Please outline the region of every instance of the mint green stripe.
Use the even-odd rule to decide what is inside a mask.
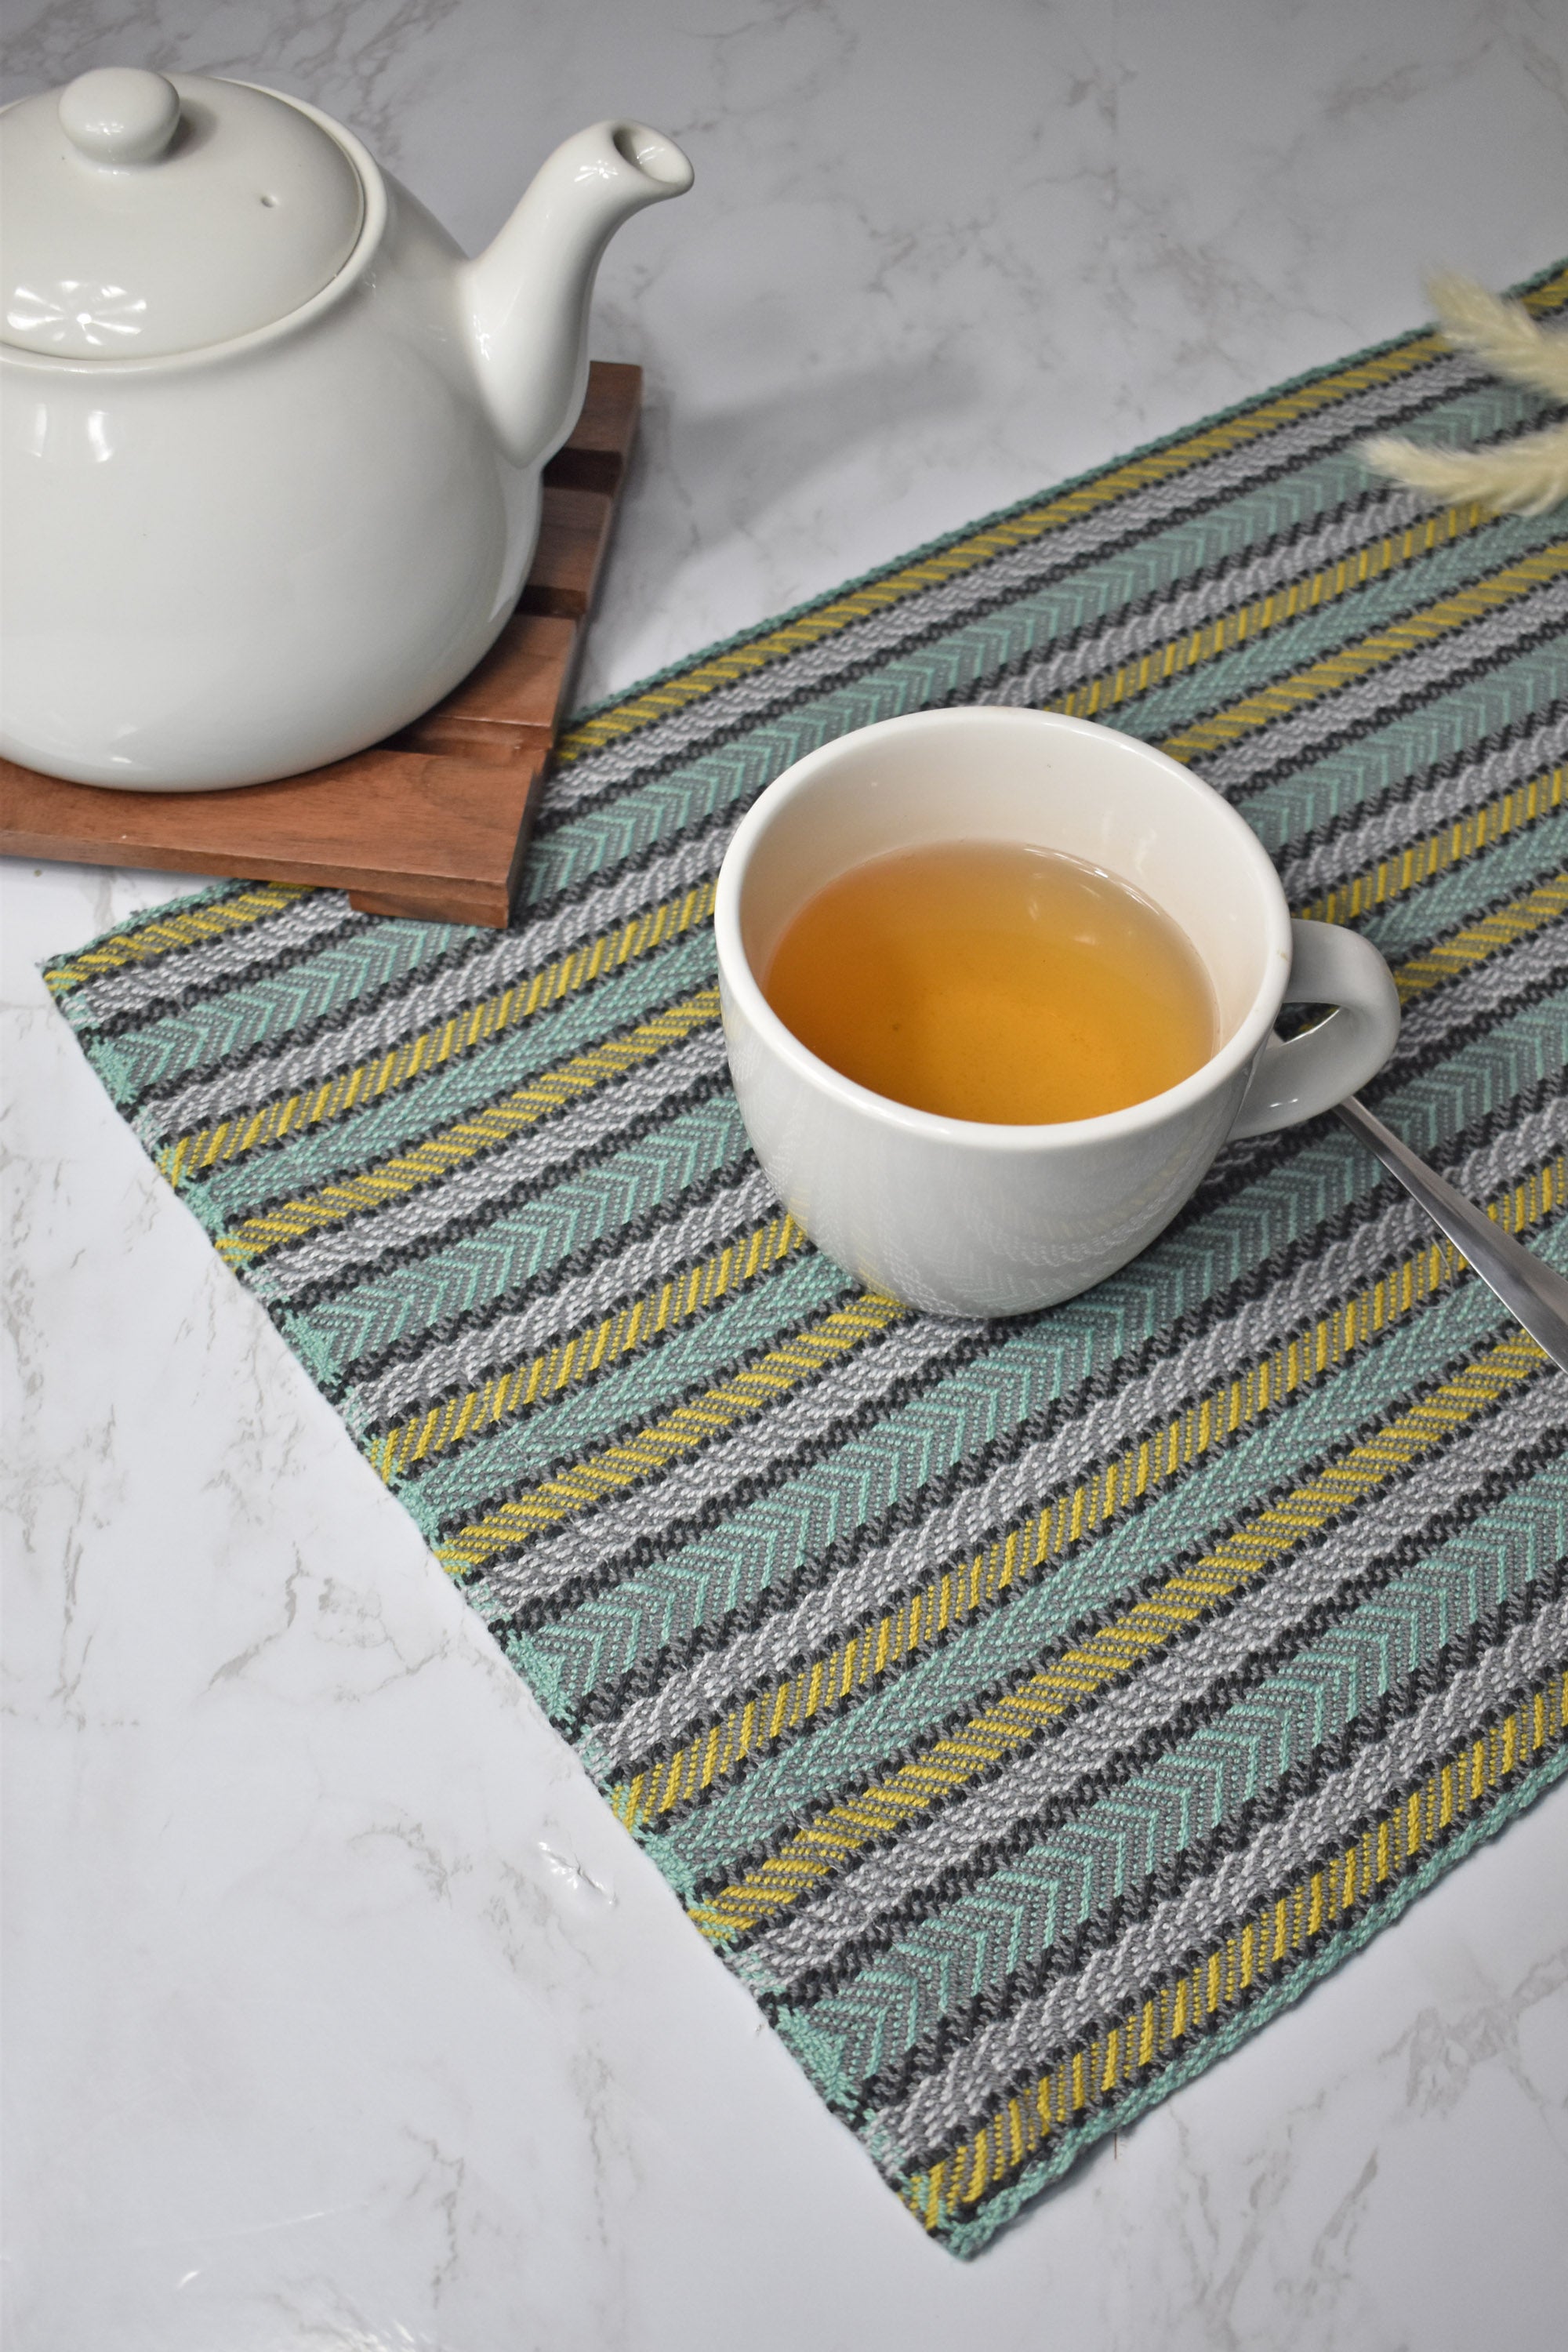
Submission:
[[[415,1275],[405,1265],[363,1280],[344,1296],[285,1314],[285,1328],[296,1346],[308,1330],[319,1350],[320,1377],[347,1379],[395,1344],[429,1334],[437,1324],[475,1328],[510,1295],[563,1267],[565,1260],[620,1235],[637,1216],[662,1206],[677,1215],[685,1194],[721,1171],[740,1173],[748,1151],[732,1097],[726,1092],[672,1118],[582,1172],[549,1188],[527,1211],[449,1241],[420,1259]],[[342,1408],[351,1428],[360,1431],[352,1388]]]
[[[357,1173],[486,1107],[500,1097],[659,1013],[674,1001],[712,985],[714,966],[711,933],[705,929],[639,960],[598,989],[519,1024],[500,1038],[366,1106],[349,1111],[273,1149],[257,1150],[189,1181],[181,1189],[208,1193],[230,1226],[267,1206]]]
[[[884,1769],[881,1760],[933,1734],[952,1714],[973,1707],[994,1685],[1018,1675],[1089,1612],[1119,1606],[1140,1582],[1258,1505],[1262,1494],[1297,1482],[1325,1450],[1390,1413],[1439,1366],[1500,1338],[1508,1318],[1492,1293],[1473,1277],[1326,1381],[1308,1387],[1251,1433],[1217,1450],[1202,1467],[1000,1608],[848,1711],[763,1759],[750,1773],[668,1831],[645,1839],[664,1874],[681,1889],[731,1868],[731,1859],[797,1814]]]
[[[535,1654],[573,1688],[590,1654],[606,1680],[625,1672],[665,1639],[663,1627],[711,1623],[897,1503],[911,1509],[939,1477],[983,1444],[1016,1429],[1057,1397],[1077,1393],[1098,1366],[1108,1366],[1247,1274],[1291,1234],[1310,1234],[1357,1199],[1370,1201],[1384,1182],[1373,1161],[1332,1129],[1191,1230],[1164,1237],[1121,1274],[1035,1325],[999,1326],[994,1347],[920,1397],[692,1539],[668,1542],[662,1557],[607,1598],[585,1600],[531,1637]],[[1466,1117],[1518,1096],[1568,1058],[1568,992],[1511,1017],[1431,1076],[1414,1081],[1379,1106],[1384,1117],[1417,1148],[1434,1149],[1453,1129],[1456,1101]]]
[[[939,1971],[967,1999],[1002,1989],[1110,1902],[1141,1895],[1158,1873],[1260,1795],[1268,1795],[1405,1679],[1437,1664],[1447,1643],[1554,1569],[1568,1537],[1568,1470],[1534,1477],[1528,1488],[1537,1524],[1522,1532],[1519,1507],[1510,1497],[1367,1600],[1240,1702],[1189,1737],[1173,1740],[1158,1759],[942,1909],[924,1915],[919,1935],[920,1973],[912,1979],[902,1948],[877,1956],[826,1999],[798,2011],[814,2040],[836,2047],[835,2080],[857,2088],[917,2042],[930,2013],[925,1990]],[[1118,1853],[1113,1875],[1102,1866],[1110,1851]]]
[[[1350,498],[1384,488],[1345,455],[1337,453],[1143,537],[1132,548],[1084,565],[977,620],[963,622],[848,685],[835,685],[645,784],[632,784],[574,815],[535,844],[529,891],[533,904],[590,877],[599,877],[685,826],[746,801],[795,759],[848,730],[952,696],[1079,626],[1110,620],[1148,593],[1165,596],[1303,520],[1324,521]],[[1509,429],[1538,405],[1520,394],[1487,390],[1434,411],[1481,421],[1487,434]],[[1476,533],[1497,568],[1550,536],[1541,524],[1511,519]],[[1142,736],[1171,730],[1141,715],[1157,698],[1146,696],[1113,714],[1116,724]],[[1411,581],[1426,581],[1437,558],[1423,558],[1402,569]],[[1351,594],[1340,606],[1360,609],[1361,597]],[[1211,662],[1196,676],[1208,677],[1222,666]]]
[[[1128,2127],[1172,2094],[1241,2047],[1248,2039],[1368,1944],[1488,1839],[1497,1836],[1568,1772],[1567,1740],[1479,1814],[1470,1818],[1443,1848],[1408,1873],[1351,1925],[1323,1941],[1268,1988],[1246,2011],[1212,2033],[1201,2037],[1115,2103],[1089,2114],[1083,2123],[1051,2137],[1047,2154],[994,2195],[972,2219],[950,2221],[939,2234],[950,2252],[968,2260],[1044,2189],[1065,2176],[1091,2145]],[[882,2165],[891,2185],[902,2185],[895,2165]]]
[[[1413,784],[1406,803],[1411,840],[1426,831],[1420,787],[1424,773],[1453,761],[1480,757],[1513,726],[1537,727],[1559,713],[1568,692],[1568,652],[1561,640],[1506,658],[1484,677],[1429,697],[1415,709],[1394,712],[1359,738],[1289,769],[1239,803],[1247,820],[1271,855],[1279,856],[1331,821]]]
[[[463,1445],[398,1482],[399,1497],[433,1541],[437,1532],[498,1503],[520,1486],[531,1485],[616,1436],[624,1436],[736,1370],[746,1357],[767,1349],[859,1287],[831,1261],[811,1251],[787,1262],[778,1274],[749,1287],[658,1345],[640,1349],[621,1368],[603,1374],[559,1402],[511,1418],[492,1433]]]
[[[1201,664],[1172,682],[1104,715],[1145,740],[1159,740],[1229,707],[1518,561],[1561,534],[1561,520],[1546,516],[1521,531],[1515,524],[1496,523],[1475,530],[1419,562],[1413,562],[1247,641],[1237,649]],[[1198,753],[1192,761],[1201,773],[1204,755]]]
[[[1394,964],[1422,952],[1506,902],[1521,897],[1568,866],[1568,809],[1567,805],[1528,828],[1471,856],[1426,885],[1357,920],[1356,925]]]

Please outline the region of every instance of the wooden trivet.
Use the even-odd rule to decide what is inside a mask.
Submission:
[[[533,564],[516,612],[488,655],[448,697],[391,741],[297,778],[225,791],[152,794],[71,783],[0,759],[0,853],[20,857],[313,884],[344,888],[359,910],[503,927],[508,922],[539,788],[554,742],[635,437],[641,396],[640,368],[594,362],[578,425],[544,471],[542,524]]]

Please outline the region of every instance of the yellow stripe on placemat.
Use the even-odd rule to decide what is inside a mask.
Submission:
[[[1221,1446],[1256,1428],[1264,1418],[1451,1286],[1468,1263],[1447,1239],[1438,1239],[1420,1248],[1308,1326],[1169,1412],[1160,1425],[1100,1460],[965,1560],[939,1569],[917,1590],[874,1621],[802,1660],[798,1666],[609,1790],[611,1807],[629,1829],[666,1815],[815,1720],[870,1694],[887,1676],[928,1654],[957,1627],[975,1622],[1085,1537],[1097,1535]],[[1568,1196],[1568,1159],[1560,1152],[1511,1186],[1489,1211],[1506,1229],[1519,1234],[1559,1210]]]
[[[931,588],[937,587],[1140,490],[1165,482],[1346,397],[1393,381],[1445,352],[1444,338],[1434,331],[1418,337],[1397,351],[1353,365],[1319,383],[1281,394],[1250,413],[1202,428],[1175,446],[1147,453],[1025,510],[986,527],[738,646],[728,648],[565,731],[557,746],[557,763],[567,764],[679,711],[777,661]]]
[[[425,1428],[439,1434],[441,1448],[453,1446],[492,1424],[486,1416],[500,1399],[500,1411],[511,1411],[544,1393],[545,1366],[550,1360],[570,1367],[569,1378],[576,1381],[591,1376],[611,1360],[614,1317],[595,1327],[594,1345],[584,1349],[582,1334],[563,1343],[559,1356],[548,1350],[523,1365],[498,1374],[494,1381],[410,1420],[394,1433],[400,1449],[407,1441],[406,1433]],[[1453,935],[1436,961],[1431,950],[1394,972],[1396,985],[1412,995],[1474,966],[1490,953],[1512,944],[1563,910],[1565,900],[1563,884],[1542,886],[1480,924]],[[509,1542],[515,1548],[531,1534],[599,1497],[592,1485],[576,1487],[552,1480],[551,1510],[536,1523],[518,1521]],[[684,1265],[668,1277],[679,1289],[704,1280],[700,1267]],[[648,1334],[646,1322],[634,1333],[630,1345],[641,1344]],[[399,1456],[384,1476],[408,1465],[409,1456]],[[781,1401],[786,1388],[777,1384],[773,1401]],[[373,1454],[380,1465],[389,1457]]]
[[[803,1229],[786,1213],[759,1224],[694,1265],[679,1266],[639,1295],[535,1354],[391,1428],[370,1448],[370,1460],[384,1481],[389,1481],[470,1438],[489,1432],[506,1419],[608,1369],[775,1267],[806,1243]]]
[[[175,950],[201,944],[230,935],[285,908],[308,893],[305,887],[268,884],[256,886],[237,897],[157,919],[128,933],[112,937],[45,972],[46,982],[52,994],[58,996],[89,981],[101,978],[133,965],[143,966]]]
[[[306,1089],[292,1089],[183,1135],[163,1149],[158,1165],[170,1182],[177,1184],[379,1100],[421,1074],[448,1064],[579,990],[709,920],[717,887],[710,880],[647,908],[528,976],[374,1056],[363,1058]],[[1568,771],[1557,766],[1510,790],[1299,909],[1304,918],[1342,922],[1391,901],[1520,832],[1564,805]],[[1472,950],[1510,943],[1559,911],[1554,902],[1530,892],[1518,905],[1436,950],[1438,963],[1418,958],[1401,984],[1412,997],[1476,961]]]
[[[1321,612],[1343,596],[1497,520],[1489,510],[1475,504],[1439,510],[1284,584],[1080,682],[1041,706],[1050,711],[1087,719],[1100,718],[1143,694],[1152,691],[1312,613]]]
[[[266,1252],[400,1197],[442,1176],[520,1129],[676,1043],[718,1016],[718,991],[711,988],[667,1008],[624,1038],[610,1041],[531,1082],[486,1111],[460,1120],[413,1150],[246,1222],[216,1244],[230,1265],[251,1264]],[[1537,886],[1476,924],[1468,925],[1397,969],[1394,978],[1406,1003],[1544,927],[1568,910],[1568,873]],[[181,1173],[192,1172],[189,1154],[181,1163]]]
[[[677,1040],[717,1014],[717,991],[708,991],[599,1051],[582,1057],[405,1155],[244,1223],[216,1244],[231,1264],[253,1263],[268,1251],[406,1194]],[[608,1488],[650,1474],[738,1417],[775,1401],[820,1367],[814,1347],[798,1353],[793,1341],[764,1359],[765,1384],[753,1394],[748,1372],[604,1455],[591,1458],[508,1506],[504,1517],[464,1529],[440,1553],[455,1572],[464,1572],[596,1501]],[[647,1340],[654,1326],[645,1317],[633,1325],[634,1306],[595,1326],[589,1345],[582,1334],[402,1424],[371,1454],[384,1478],[396,1475],[427,1452],[446,1450],[548,1392],[550,1379],[581,1381]],[[1559,916],[1568,905],[1567,875],[1540,887],[1394,972],[1403,997],[1415,995],[1473,966]],[[842,1354],[885,1327],[887,1302],[868,1292],[865,1315],[834,1318],[834,1355]],[[700,1307],[711,1276],[688,1265],[667,1278],[682,1296],[696,1276]],[[717,1419],[688,1422],[721,1397],[729,1400]],[[689,1778],[689,1758],[679,1761],[679,1782]],[[724,1738],[715,1732],[713,1758],[723,1752]],[[421,1452],[415,1451],[420,1431],[430,1433]],[[792,1685],[786,1708],[798,1704]]]
[[[1394,974],[1402,1003],[1406,1003],[1443,982],[1468,971],[1490,955],[1509,948],[1560,918],[1568,908],[1568,872],[1563,872],[1539,885],[1477,923],[1465,926],[1400,966]]]
[[[870,616],[1153,484],[1168,481],[1195,467],[1361,392],[1398,380],[1448,350],[1443,335],[1428,331],[1399,346],[1274,396],[1245,414],[1199,428],[1179,442],[1115,467],[1066,492],[975,532],[736,646],[712,656],[566,730],[557,746],[557,762],[566,766],[802,648],[820,642]],[[1525,307],[1537,316],[1557,310],[1568,296],[1568,270],[1524,297]]]
[[[869,1291],[794,1333],[785,1342],[690,1402],[674,1409],[626,1442],[610,1445],[456,1533],[436,1548],[436,1556],[452,1573],[463,1573],[521,1545],[528,1538],[618,1491],[628,1487],[798,1386],[802,1381],[906,1315],[909,1310],[891,1298]]]
[[[1557,765],[1497,794],[1490,801],[1387,856],[1297,910],[1302,918],[1344,924],[1390,903],[1459,865],[1479,852],[1495,847],[1563,805],[1568,770]]]
[[[1289,677],[1275,681],[1211,716],[1162,740],[1160,749],[1183,762],[1226,748],[1249,734],[1353,683],[1568,573],[1568,541],[1559,541],[1514,563],[1352,643]]]
[[[250,1264],[268,1251],[339,1223],[352,1215],[387,1205],[443,1177],[612,1078],[622,1075],[718,1018],[718,990],[708,989],[668,1008],[626,1036],[615,1038],[530,1082],[484,1110],[462,1118],[411,1150],[244,1222],[215,1244],[226,1262],[237,1266]]]
[[[1495,1344],[1431,1395],[1398,1412],[1376,1433],[1312,1476],[1279,1503],[1261,1508],[1194,1564],[1178,1570],[1088,1640],[971,1719],[963,1728],[795,1833],[775,1856],[708,1900],[689,1906],[689,1915],[709,1940],[721,1944],[778,1916],[873,1843],[960,1792],[1032,1740],[1046,1723],[1082,1705],[1109,1684],[1157,1654],[1249,1582],[1497,1403],[1549,1360],[1537,1342],[1520,1331]]]
[[[160,1170],[173,1184],[374,1102],[422,1075],[493,1041],[517,1024],[554,1007],[583,987],[704,923],[711,914],[716,885],[709,880],[637,913],[551,962],[374,1055],[363,1058],[308,1088],[281,1093],[180,1137],[160,1154]]]
[[[1465,1821],[1568,1735],[1568,1674],[1558,1669],[1410,1790],[1380,1809],[1355,1839],[1237,1919],[1190,1963],[1157,1979],[1121,2012],[994,2109],[984,2125],[911,2178],[900,2195],[928,2230],[933,2232],[1025,2168],[1049,2139],[1171,2062],[1187,2038],[1334,1935],[1427,1855],[1452,1827]]]

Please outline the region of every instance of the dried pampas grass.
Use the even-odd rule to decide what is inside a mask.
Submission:
[[[1494,446],[1458,452],[1385,435],[1363,445],[1362,455],[1370,466],[1391,479],[1453,504],[1477,502],[1496,511],[1536,515],[1568,499],[1568,426],[1567,423]],[[1431,280],[1428,290],[1448,341],[1481,360],[1496,375],[1568,404],[1568,332],[1543,330],[1520,303],[1500,299],[1467,278],[1447,274]]]

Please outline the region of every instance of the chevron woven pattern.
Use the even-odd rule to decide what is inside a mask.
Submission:
[[[784,765],[843,731],[904,710],[979,700],[1096,715],[1194,765],[1255,826],[1300,914],[1361,927],[1388,956],[1405,1007],[1400,1047],[1367,1096],[1388,1122],[1541,1253],[1568,1269],[1568,539],[1562,520],[1429,510],[1363,468],[1357,444],[1386,428],[1470,446],[1530,431],[1541,411],[1422,332],[1320,373],[1006,513],[668,673],[574,723],[534,837],[525,910],[509,935],[356,915],[338,894],[238,884],[140,919],[48,969],[49,987],[120,1110],[282,1333],[682,1902],[924,2229],[967,2256],[1082,2151],[1224,2054],[1361,1945],[1568,1767],[1568,1382],[1335,1122],[1231,1146],[1156,1246],[1092,1294],[1017,1323],[936,1320],[858,1289],[779,1208],[750,1155],[726,1080],[710,929],[715,873],[736,817]],[[1538,317],[1568,315],[1566,266],[1522,289]]]

